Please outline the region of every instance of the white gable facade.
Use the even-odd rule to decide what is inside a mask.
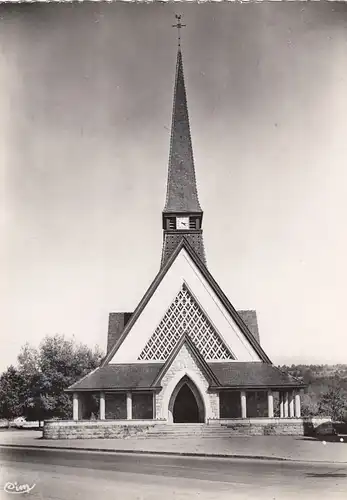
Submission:
[[[223,361],[227,359],[238,361],[261,361],[259,356],[239,328],[199,270],[183,246],[179,253],[162,280],[139,317],[121,345],[109,363],[128,363],[157,361],[165,361],[165,359],[141,357],[142,352],[156,331],[166,314],[170,315],[170,307],[181,292],[183,287],[187,289],[215,333],[230,352],[231,356],[227,358],[218,356],[214,359],[208,358],[212,361]],[[175,331],[168,332],[168,337],[175,335]],[[176,317],[172,315],[172,322]]]

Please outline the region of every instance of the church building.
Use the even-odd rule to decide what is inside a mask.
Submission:
[[[212,425],[225,425],[229,422],[281,426],[302,422],[300,406],[300,394],[304,386],[301,382],[274,366],[261,345],[255,310],[237,311],[220,288],[207,264],[203,235],[203,211],[199,201],[188,111],[181,46],[179,40],[174,88],[172,121],[165,205],[162,214],[163,245],[159,271],[134,312],[110,312],[108,334],[107,353],[99,367],[66,390],[73,395],[73,420],[75,425],[91,422],[86,401],[92,396],[97,403],[97,411],[94,415],[93,425],[130,426],[184,423],[196,423]],[[178,29],[182,26],[178,15]]]

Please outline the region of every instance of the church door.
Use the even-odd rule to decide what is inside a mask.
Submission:
[[[202,421],[199,414],[199,407],[196,399],[194,394],[188,384],[184,383],[177,394],[174,404],[173,409],[173,423],[197,423]]]

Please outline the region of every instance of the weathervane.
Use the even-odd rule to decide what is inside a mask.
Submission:
[[[180,35],[180,30],[181,28],[187,26],[183,24],[181,24],[181,20],[182,16],[176,14],[175,17],[177,19],[177,23],[174,25],[171,26],[177,28],[178,32],[178,46],[180,47],[181,38]]]

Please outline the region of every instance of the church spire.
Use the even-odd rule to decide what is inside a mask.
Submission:
[[[201,227],[203,213],[200,206],[197,189],[192,144],[190,130],[188,110],[183,68],[180,34],[180,29],[186,25],[181,25],[181,16],[176,16],[177,24],[172,25],[178,29],[178,44],[173,106],[170,149],[168,171],[167,190],[165,206],[163,212],[163,218],[164,240],[162,261],[163,265],[184,236],[204,263],[205,257]]]
[[[190,211],[201,212],[201,208],[199,203],[196,182],[193,153],[190,130],[188,110],[184,77],[182,56],[180,38],[180,29],[186,25],[181,25],[181,16],[176,16],[178,21],[175,26],[178,30],[178,45],[174,94],[172,119],[170,151],[166,202],[164,212],[183,212]]]

